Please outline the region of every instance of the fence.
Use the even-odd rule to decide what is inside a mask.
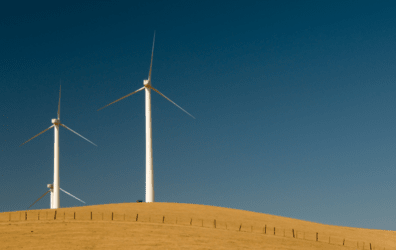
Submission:
[[[372,242],[355,241],[332,235],[322,232],[312,232],[296,230],[292,228],[287,229],[265,224],[261,226],[233,222],[219,221],[215,219],[211,220],[187,217],[170,216],[162,215],[151,215],[135,213],[94,212],[79,211],[75,212],[54,210],[46,211],[36,211],[10,212],[0,213],[0,222],[39,221],[114,221],[139,222],[165,224],[173,224],[178,225],[211,228],[226,230],[232,230],[241,232],[256,233],[281,237],[293,238],[303,240],[314,241],[348,247],[353,247],[357,249],[376,250],[385,250],[385,247],[380,247]]]

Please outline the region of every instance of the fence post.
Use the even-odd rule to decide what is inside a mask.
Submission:
[[[113,219],[114,215],[112,211],[112,215],[111,219],[113,222]]]
[[[329,245],[330,243],[330,235],[329,237]]]
[[[138,213],[136,216],[136,221],[138,221]]]
[[[274,236],[275,234],[275,226],[274,228]]]
[[[56,220],[57,211],[55,211],[54,216],[54,220]]]
[[[216,228],[216,220],[214,218],[214,228]]]
[[[316,241],[318,241],[318,231],[316,234]]]
[[[163,224],[164,222],[165,216],[163,216]]]
[[[74,221],[76,218],[76,212],[74,212]]]
[[[27,220],[27,212],[25,212],[25,220]]]
[[[370,250],[372,250],[372,247],[370,242]]]
[[[242,223],[239,228],[239,231],[241,231],[241,229]]]
[[[265,224],[265,229],[264,233],[266,234],[266,226]]]
[[[345,244],[345,239],[343,239],[343,247]]]
[[[190,221],[190,227],[192,224],[192,217]]]
[[[294,228],[293,230],[292,228],[292,233],[294,239],[295,237]]]
[[[40,220],[40,212],[38,212],[38,220]]]

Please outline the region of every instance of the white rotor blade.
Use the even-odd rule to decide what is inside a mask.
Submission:
[[[27,141],[21,144],[20,146],[21,146],[26,143],[38,136],[50,129],[56,125],[53,125],[51,126],[38,134],[31,138]]]
[[[48,193],[51,191],[49,190],[45,193],[31,205],[27,208],[29,209],[31,207],[42,198]]]
[[[98,146],[86,138],[74,131],[63,124],[59,124],[62,126],[74,133],[86,140],[96,146]]]
[[[59,96],[58,111],[58,121],[60,118],[60,108],[61,94],[61,86],[60,84]]]
[[[154,33],[153,44],[152,49],[151,62],[150,67],[149,74],[148,78],[150,84],[151,81],[151,75],[152,69],[153,55],[154,48],[155,38],[155,30]]]
[[[176,106],[189,115],[193,118],[195,119],[196,118],[182,108],[175,103],[160,92],[151,86],[149,87],[159,94],[165,98]]]
[[[66,191],[61,188],[59,188],[60,190],[67,194],[80,201],[85,204],[85,202],[73,195]]]
[[[107,107],[121,100],[134,94],[144,89],[146,87],[143,87],[139,89],[119,99],[118,99],[115,101],[97,110],[98,111],[105,108],[106,107]]]

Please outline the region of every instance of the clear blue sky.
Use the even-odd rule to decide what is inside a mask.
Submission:
[[[60,186],[90,204],[132,202],[145,197],[145,138],[144,93],[140,92],[98,112],[97,109],[141,87],[148,75],[153,34],[156,29],[156,35],[152,79],[153,86],[197,118],[194,120],[156,93],[152,93],[154,172],[156,201],[205,204],[261,212],[334,225],[396,230],[395,200],[396,192],[396,111],[396,5],[393,1],[377,3],[370,1],[205,1],[138,2],[126,1],[53,2],[9,1],[0,7],[0,151],[0,211],[24,210],[47,190],[46,184],[53,182],[53,129],[20,147],[22,143],[51,125],[51,119],[56,118],[60,78],[62,82],[61,121],[99,146],[94,146],[61,127],[60,132]],[[61,206],[80,206],[79,202],[61,192]],[[49,208],[48,196],[37,203],[33,208]]]

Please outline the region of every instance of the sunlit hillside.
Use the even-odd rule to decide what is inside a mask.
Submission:
[[[0,213],[0,249],[176,249],[350,249],[392,249],[396,249],[396,232],[392,231],[352,228],[326,225],[277,216],[234,209],[202,205],[167,203],[123,203],[69,208],[21,211]]]

